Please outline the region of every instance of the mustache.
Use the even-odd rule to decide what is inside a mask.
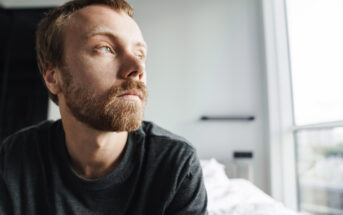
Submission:
[[[109,99],[113,98],[128,92],[133,90],[138,91],[141,95],[143,100],[145,101],[147,98],[147,91],[146,86],[143,82],[134,80],[126,80],[128,81],[124,81],[121,85],[117,86],[113,86],[108,92],[107,96],[105,96]]]

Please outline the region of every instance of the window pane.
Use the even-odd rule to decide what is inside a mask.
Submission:
[[[295,120],[297,125],[301,125],[329,121],[334,121],[343,120],[343,0],[287,0],[287,9],[290,51],[293,85]]]
[[[297,176],[298,178],[300,207],[301,211],[315,215],[332,214],[343,214],[343,127],[332,129],[322,129],[298,131],[296,135],[297,141],[297,152],[298,162],[297,160],[298,172]]]

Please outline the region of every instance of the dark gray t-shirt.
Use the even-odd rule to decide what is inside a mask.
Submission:
[[[180,215],[198,215],[207,214],[207,197],[200,163],[195,148],[183,139],[165,130],[150,122],[143,122],[142,126],[136,131],[129,133],[127,142],[120,163],[114,171],[102,178],[91,180],[84,179],[77,175],[71,167],[65,144],[65,136],[62,123],[59,119],[57,122],[46,121],[22,130],[7,138],[0,147],[0,214],[30,214],[34,215],[43,214],[66,214],[70,215],[77,214],[81,215],[94,214],[135,215]]]

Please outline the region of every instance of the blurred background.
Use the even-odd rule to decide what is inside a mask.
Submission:
[[[171,1],[145,0],[128,0],[135,10],[135,19],[142,31],[149,48],[147,64],[149,98],[144,120],[152,121],[188,139],[196,148],[200,159],[214,158],[226,165],[226,171],[229,176],[247,178],[263,191],[290,208],[310,214],[343,214],[343,13],[343,0],[175,0]],[[47,94],[36,65],[34,46],[34,34],[37,24],[47,10],[65,2],[61,0],[0,0],[0,140],[21,128],[46,119],[59,119],[58,107],[48,100]]]

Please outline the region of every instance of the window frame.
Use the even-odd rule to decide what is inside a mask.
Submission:
[[[296,125],[294,113],[292,81],[291,64],[288,29],[286,0],[263,0],[263,12],[264,24],[266,64],[268,99],[268,118],[270,157],[271,162],[270,166],[271,170],[271,195],[276,199],[283,202],[289,208],[299,211],[300,209],[299,185],[297,179],[297,147],[296,133],[302,130],[322,129],[343,127],[343,120],[302,125]]]
[[[294,121],[293,99],[291,69],[288,35],[287,21],[286,4],[285,0],[263,0],[263,14],[264,24],[266,65],[268,97],[268,121],[270,157],[271,181],[271,193],[272,197],[284,203],[286,207],[296,210],[299,210],[297,175],[296,162],[295,133],[294,129],[296,129]]]

